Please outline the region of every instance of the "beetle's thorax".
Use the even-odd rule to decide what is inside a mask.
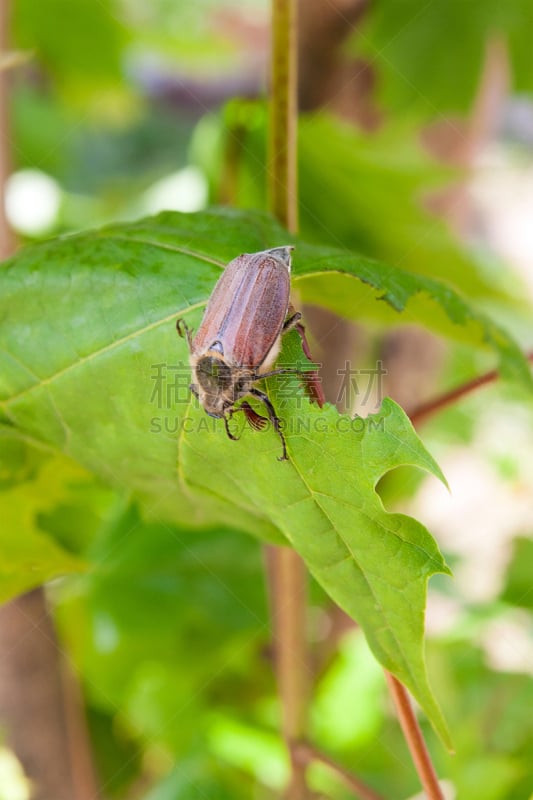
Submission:
[[[195,382],[195,389],[202,405],[207,413],[213,416],[220,417],[224,416],[237,400],[248,394],[253,385],[254,373],[251,369],[227,363],[222,353],[217,349],[210,348],[207,352],[201,355],[191,355],[191,361]]]

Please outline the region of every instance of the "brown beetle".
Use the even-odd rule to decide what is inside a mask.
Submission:
[[[223,419],[228,437],[233,440],[238,439],[229,430],[228,419],[238,411],[243,411],[249,424],[258,431],[268,422],[245,401],[236,409],[235,404],[247,395],[255,397],[264,404],[271,422],[281,441],[283,450],[280,460],[287,460],[286,441],[280,426],[280,421],[268,396],[254,385],[264,378],[287,373],[300,374],[297,369],[271,369],[279,353],[283,334],[300,323],[300,312],[289,314],[291,246],[285,246],[250,254],[239,255],[226,266],[211,295],[200,326],[195,336],[181,318],[177,322],[178,333],[187,339],[194,382],[190,387],[209,416]]]

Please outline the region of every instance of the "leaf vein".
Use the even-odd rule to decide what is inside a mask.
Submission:
[[[205,301],[201,301],[188,307],[181,311],[173,313],[167,316],[116,340],[93,352],[75,361],[48,377],[43,379],[21,392],[5,399],[0,402],[0,406],[6,408],[10,404],[38,389],[47,386],[72,370],[77,368],[82,365],[91,362],[98,357],[160,326],[169,322],[181,314],[186,314],[205,305]]]

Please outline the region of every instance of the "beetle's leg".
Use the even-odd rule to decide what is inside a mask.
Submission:
[[[305,389],[310,399],[318,404],[321,409],[326,402],[319,376],[317,370],[303,371],[292,368],[280,368],[266,373],[261,373],[253,375],[253,380],[257,381],[274,376],[286,374],[290,374],[298,376],[305,385]]]
[[[300,337],[304,353],[308,360],[314,362],[307,339],[304,325],[300,323],[301,315],[299,312],[294,312],[285,322],[282,331],[284,333],[292,329],[296,330]],[[312,401],[318,402],[319,407],[323,407],[325,403],[325,397],[318,373],[318,371],[313,370],[305,373],[305,380],[308,393]],[[303,373],[298,373],[301,378]]]
[[[280,461],[288,460],[285,437],[280,426],[280,420],[277,416],[274,408],[270,400],[266,394],[258,389],[252,388],[250,391],[251,394],[261,400],[266,407],[270,421],[281,440],[283,451],[282,456],[277,458]]]
[[[285,320],[282,330],[282,333],[285,333],[298,326],[302,316],[300,312],[295,312]]]
[[[240,437],[238,437],[232,434],[229,428],[228,417],[224,414],[223,418],[227,435],[230,440],[234,441],[238,441]],[[233,414],[234,412],[233,408],[230,412],[230,418]]]
[[[313,359],[308,341],[306,336],[305,329],[304,325],[300,323],[296,323],[295,328],[299,335],[301,340],[303,350],[305,354],[309,361],[313,362]]]
[[[182,318],[179,318],[176,323],[176,328],[178,335],[182,338],[186,338],[188,346],[190,351],[192,350],[192,339],[193,333],[192,329],[188,326]]]
[[[306,337],[305,328],[301,321],[302,316],[300,312],[295,312],[288,317],[285,322],[282,329],[283,334],[293,329],[296,329],[301,339],[302,344],[302,348],[308,360],[313,361],[313,359],[308,342]],[[290,310],[293,311],[292,306],[290,306]]]

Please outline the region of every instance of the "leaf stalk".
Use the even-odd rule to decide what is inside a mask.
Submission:
[[[397,711],[399,721],[411,754],[415,767],[428,800],[445,800],[434,767],[413,709],[406,689],[393,675],[385,671],[388,687]]]
[[[496,381],[500,376],[499,370],[491,370],[431,400],[418,406],[410,415],[411,422],[415,428],[424,423],[430,417],[451,405],[477,389]],[[525,357],[531,363],[533,363],[533,352],[529,352]]]

